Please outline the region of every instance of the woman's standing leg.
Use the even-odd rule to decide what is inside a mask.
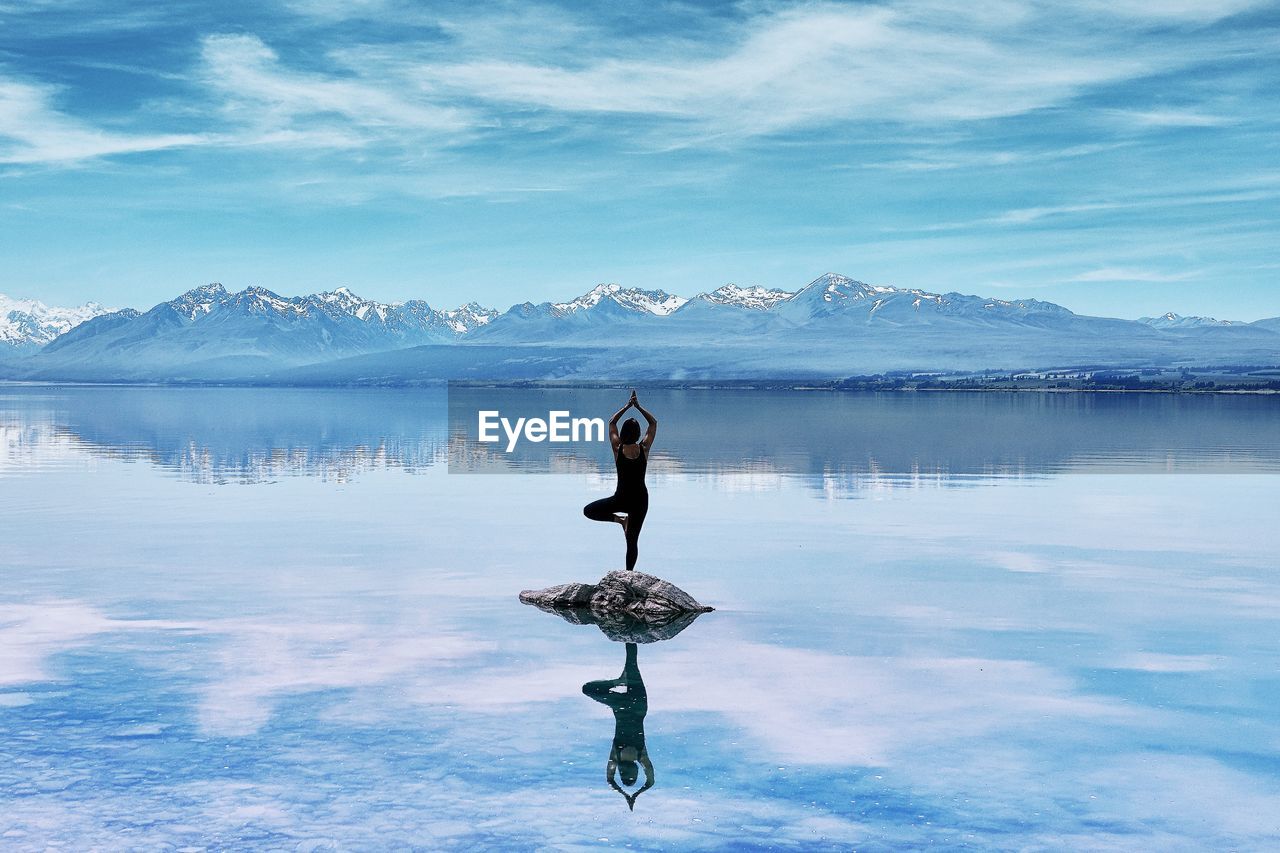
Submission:
[[[627,548],[626,553],[626,567],[628,571],[633,570],[638,558],[638,539],[647,513],[648,501],[646,495],[643,501],[632,504],[629,510],[625,530]]]

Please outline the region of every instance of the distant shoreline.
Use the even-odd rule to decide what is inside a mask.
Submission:
[[[146,388],[171,389],[232,388],[342,390],[385,390],[423,388],[570,389],[593,390],[643,388],[663,390],[830,393],[977,393],[1235,395],[1280,395],[1280,378],[1237,377],[1232,381],[1190,379],[1173,382],[1159,380],[1065,384],[1048,380],[1019,380],[975,381],[971,379],[936,379],[924,380],[872,378],[821,381],[810,379],[696,381],[684,380],[472,380],[365,381],[340,383],[197,381],[143,382],[68,381],[0,379],[0,388]]]

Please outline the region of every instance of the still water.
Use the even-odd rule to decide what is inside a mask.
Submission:
[[[1280,842],[1280,400],[1265,397],[1041,394],[862,394],[640,391],[662,422],[650,469],[651,504],[637,568],[668,578],[715,608],[670,639],[631,647],[517,602],[519,590],[599,577],[622,563],[621,529],[582,518],[581,505],[613,489],[607,450],[594,446],[481,453],[458,428],[458,413],[475,400],[441,391],[2,387],[0,402],[0,848],[344,849],[401,848],[866,849],[1274,849]],[[608,417],[626,391],[484,390],[512,412],[559,408]],[[609,780],[615,738],[642,742],[653,785],[638,761]]]

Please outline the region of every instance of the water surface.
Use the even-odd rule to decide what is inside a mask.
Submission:
[[[501,476],[448,473],[466,447],[442,391],[2,387],[0,396],[0,844],[5,847],[371,848],[697,848],[1268,849],[1280,844],[1279,578],[1280,418],[1272,398],[1238,396],[641,392],[661,420],[639,568],[671,579],[716,608],[672,639],[637,647],[647,706],[641,723],[655,782],[630,805],[605,779],[617,718],[582,685],[621,677],[628,649],[589,625],[573,625],[517,602],[518,590],[598,577],[622,564],[621,531],[582,519],[580,506],[612,489],[607,454],[589,445],[493,457]],[[513,410],[560,407],[607,415],[625,392],[524,390],[502,399]]]

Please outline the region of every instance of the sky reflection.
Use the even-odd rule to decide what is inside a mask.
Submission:
[[[725,489],[713,478],[673,476],[657,481],[639,567],[669,578],[716,608],[674,638],[639,649],[648,706],[643,731],[657,780],[631,810],[604,780],[615,720],[610,709],[583,697],[582,685],[617,674],[626,649],[591,626],[575,626],[519,603],[518,590],[598,577],[621,560],[621,537],[581,519],[578,509],[607,483],[588,471],[559,477],[449,475],[441,462],[419,471],[376,465],[347,480],[295,475],[246,487],[184,480],[163,464],[67,449],[66,433],[32,431],[32,423],[69,423],[57,405],[20,420],[10,402],[5,423],[29,440],[0,489],[5,584],[0,605],[0,821],[5,847],[281,847],[308,850],[394,846],[525,849],[555,846],[858,848],[888,847],[1262,849],[1280,844],[1280,654],[1272,641],[1280,608],[1280,534],[1269,520],[1280,489],[1273,475],[1055,474],[983,481],[983,488],[902,487],[836,501],[798,471],[767,489]],[[173,446],[142,433],[141,447]],[[38,465],[67,451],[75,462]]]

